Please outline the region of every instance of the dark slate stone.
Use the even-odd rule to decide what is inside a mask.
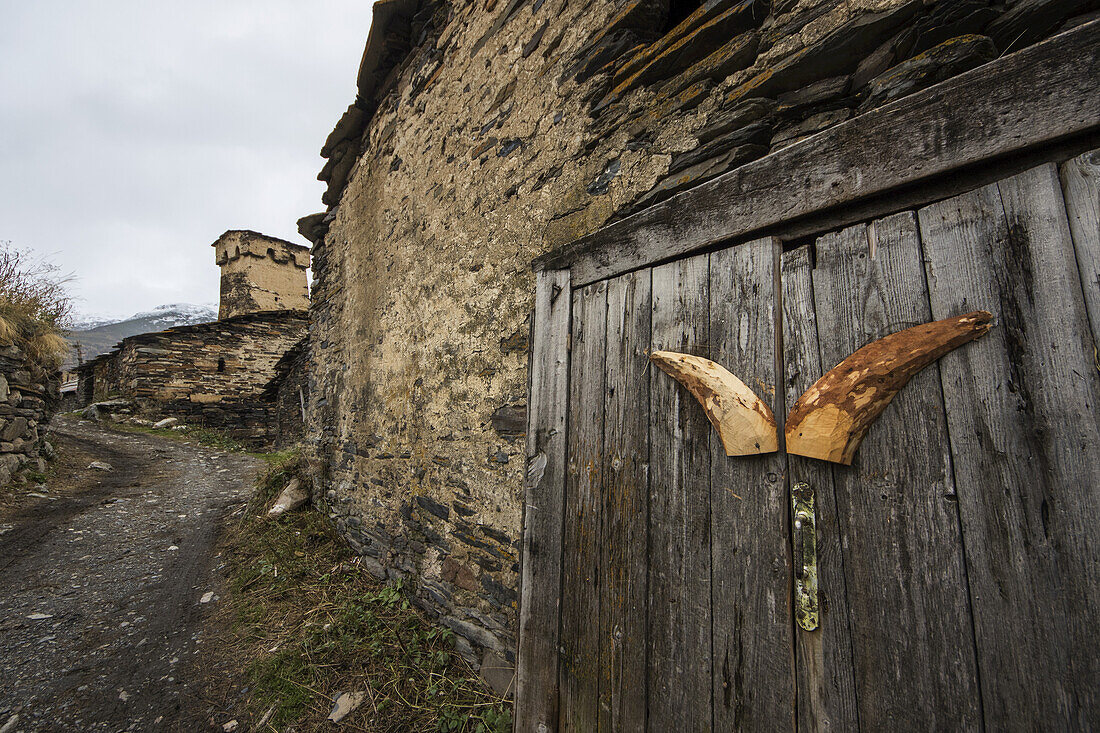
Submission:
[[[754,98],[738,102],[729,106],[723,105],[720,110],[710,115],[705,126],[695,134],[702,144],[716,138],[755,122],[770,118],[776,110],[777,106],[775,101],[764,98]]]
[[[475,515],[477,511],[457,501],[453,501],[452,505],[456,513],[457,514],[462,517],[469,517]]]
[[[691,16],[699,21],[697,25],[680,33],[680,38],[671,43],[657,43],[650,49],[642,50],[640,59],[630,65],[635,71],[625,69],[616,74],[616,93],[620,95],[639,86],[646,86],[675,76],[711,54],[719,45],[740,34],[757,28],[767,15],[767,3],[760,0],[742,0],[720,13],[715,14],[701,13]],[[727,47],[738,64],[745,55],[745,50],[738,43]],[[751,39],[751,55],[755,55],[758,43],[755,37]]]
[[[928,14],[917,18],[910,28],[903,33],[897,44],[898,58],[903,60],[917,55],[952,38],[964,35],[979,33],[995,18],[1002,13],[991,6],[989,0],[955,0],[951,2],[941,2],[933,6]]]
[[[700,184],[767,154],[769,147],[765,145],[750,145],[735,148],[717,157],[701,162],[674,175],[668,176],[662,180],[649,192],[621,212],[616,214],[615,219],[624,217],[660,202],[676,194]]]
[[[624,29],[605,35],[582,48],[576,55],[576,60],[563,72],[562,81],[571,77],[582,84],[616,60],[643,45],[642,40],[638,33],[630,29]]]
[[[591,195],[602,195],[607,193],[610,181],[617,175],[621,168],[621,161],[617,158],[608,162],[602,172],[589,185],[586,190]]]
[[[578,50],[561,80],[576,75],[577,82],[583,82],[613,61],[627,55],[646,41],[656,38],[668,15],[668,0],[628,0],[608,22],[606,27]]]
[[[522,53],[522,57],[525,58],[529,57],[539,46],[549,24],[549,19],[542,24],[529,41],[523,46]]]
[[[787,117],[801,116],[803,112],[811,108],[819,108],[827,104],[841,99],[850,90],[851,76],[844,75],[821,80],[793,91],[782,94],[778,97],[778,113]]]
[[[471,58],[477,55],[481,48],[494,36],[499,32],[526,0],[509,0],[495,22],[473,46],[469,54]]]
[[[779,42],[797,33],[808,24],[833,9],[835,5],[829,2],[822,2],[815,6],[793,14],[789,12],[798,4],[798,0],[788,0],[784,2],[773,2],[773,13],[761,28],[760,52],[769,50]]]
[[[510,139],[502,142],[497,154],[498,157],[505,157],[507,156],[516,150],[522,148],[522,141],[518,139]]]
[[[899,56],[897,46],[905,32],[904,30],[883,44],[860,62],[852,76],[851,85],[851,90],[860,90],[872,79],[897,63]]]
[[[749,67],[756,58],[760,38],[756,32],[747,32],[736,37],[692,66],[679,76],[672,79],[662,88],[663,92],[676,93],[703,79],[720,81],[734,73]]]
[[[491,423],[494,430],[503,437],[517,437],[524,434],[526,429],[526,404],[517,404],[515,405],[505,405],[496,409],[491,416]]]
[[[451,518],[451,510],[445,504],[441,504],[435,500],[430,496],[416,496],[416,503],[422,510],[427,512],[442,519],[447,519]]]
[[[495,603],[498,607],[510,607],[515,601],[517,597],[515,590],[507,587],[502,584],[489,575],[483,575],[481,579],[482,586],[488,594],[491,601]]]
[[[1003,15],[990,23],[985,32],[1002,53],[1015,51],[1041,40],[1049,35],[1071,16],[1096,8],[1095,0],[1017,0]]]
[[[764,122],[757,122],[736,130],[722,137],[717,138],[690,151],[674,156],[669,169],[669,174],[672,175],[704,161],[710,160],[734,148],[746,145],[766,146],[770,142],[773,132],[772,126]]]
[[[771,69],[764,71],[731,92],[730,100],[754,97],[773,97],[809,84],[817,80],[849,73],[854,70],[862,59],[878,47],[919,12],[924,4],[919,0],[913,0],[904,5],[887,11],[863,14],[831,32],[815,44],[784,59]]]
[[[771,145],[773,150],[784,147],[805,137],[844,121],[852,116],[852,111],[846,108],[834,110],[829,110],[811,116],[800,122],[778,130],[771,140]]]
[[[499,142],[497,138],[493,137],[490,137],[472,150],[470,155],[471,159],[476,159],[480,157],[496,146]]]
[[[920,90],[997,58],[997,51],[992,41],[986,36],[968,35],[946,41],[920,55],[901,63],[872,80],[867,87],[866,97],[860,107],[860,111],[871,109]]]
[[[509,535],[504,532],[487,525],[481,525],[480,528],[481,532],[492,539],[505,545],[510,545],[511,541]]]

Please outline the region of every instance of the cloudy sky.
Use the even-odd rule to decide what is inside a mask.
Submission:
[[[123,316],[173,302],[205,303],[217,301],[218,275],[210,245],[227,228],[249,228],[306,245],[296,231],[296,218],[320,210],[323,187],[315,178],[323,163],[317,151],[355,93],[355,77],[370,23],[370,0],[189,0],[180,4],[137,0],[0,0],[0,239],[45,255],[78,278],[72,287],[81,316]]]

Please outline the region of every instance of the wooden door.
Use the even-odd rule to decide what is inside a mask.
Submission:
[[[1016,730],[1087,728],[1100,722],[1100,647],[1091,631],[1100,583],[1100,365],[1095,354],[1100,302],[1100,191],[1094,155],[1036,168],[960,196],[825,234],[799,246],[765,238],[639,270],[573,289],[566,270],[539,273],[532,365],[529,492],[524,547],[517,724],[520,730],[634,731],[1003,729]],[[738,375],[782,420],[797,398],[830,368],[864,344],[906,327],[979,309],[994,313],[994,330],[916,375],[873,425],[850,467],[784,454],[728,458],[698,404],[677,382],[649,366],[648,353],[661,348],[706,356]],[[816,496],[820,625],[810,632],[796,625],[792,611],[791,487],[810,483]]]

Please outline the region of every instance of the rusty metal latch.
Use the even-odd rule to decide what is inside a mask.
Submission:
[[[818,589],[818,570],[817,565],[815,499],[812,487],[804,481],[793,486],[791,496],[794,527],[793,546],[795,583],[794,592],[794,604],[796,621],[803,630],[812,631],[818,628],[819,622]]]

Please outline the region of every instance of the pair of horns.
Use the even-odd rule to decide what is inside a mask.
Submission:
[[[788,417],[784,433],[788,453],[849,465],[872,423],[914,374],[950,351],[989,332],[993,315],[984,311],[975,312],[902,330],[866,345],[834,367],[798,398]],[[719,435],[727,456],[757,455],[778,450],[777,427],[773,412],[737,377],[710,359],[667,351],[655,351],[649,358],[696,396]]]

